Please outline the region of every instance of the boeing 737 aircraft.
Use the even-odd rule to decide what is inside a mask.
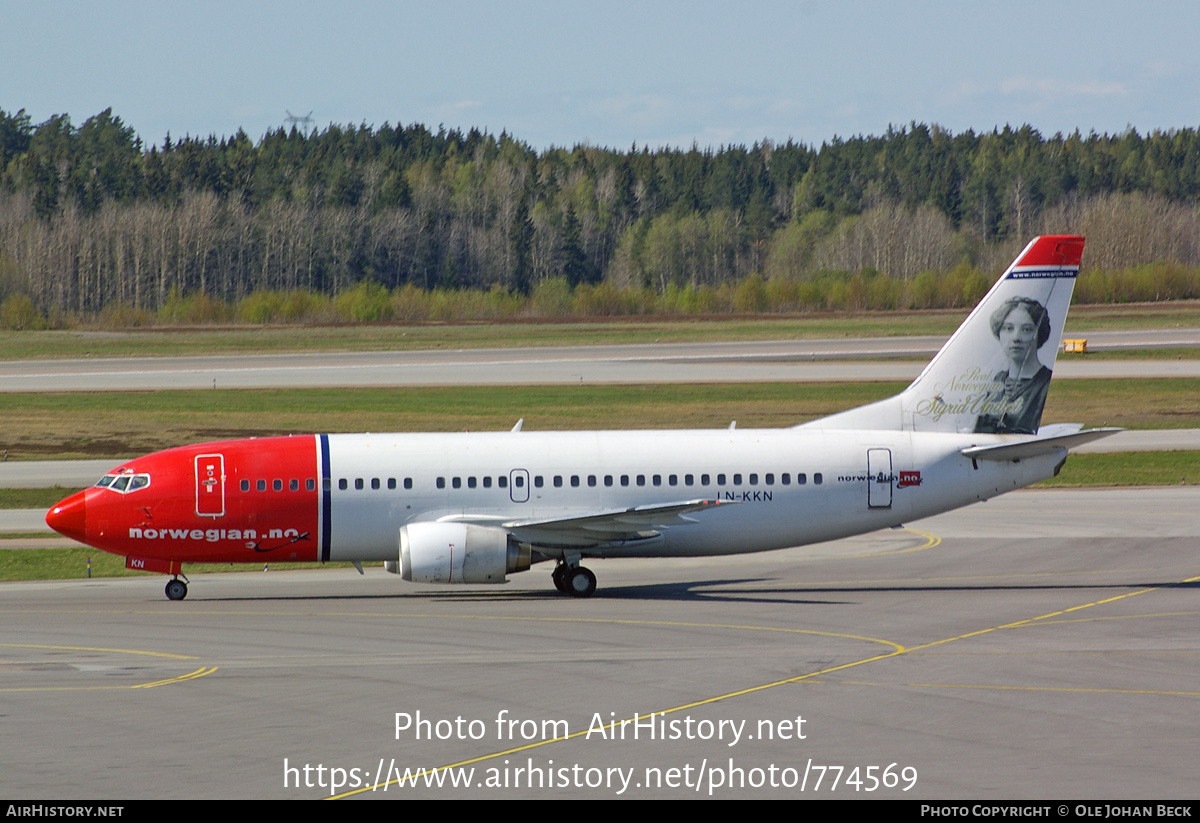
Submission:
[[[182,563],[323,561],[381,561],[405,580],[429,583],[499,583],[539,561],[554,560],[553,583],[563,593],[586,598],[596,590],[596,576],[580,562],[586,558],[724,555],[805,545],[890,527],[1009,492],[1057,474],[1071,447],[1117,430],[1039,425],[1084,244],[1078,236],[1042,236],[1030,243],[913,383],[898,396],[791,428],[657,431],[525,432],[520,427],[497,433],[324,434],[231,441],[180,447],[131,460],[49,510],[47,524],[65,536],[126,558],[126,567],[169,574],[166,597],[181,601],[188,593]]]

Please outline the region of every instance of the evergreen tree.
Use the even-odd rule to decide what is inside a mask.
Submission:
[[[562,258],[563,262],[562,271],[570,286],[574,287],[584,283],[591,283],[595,281],[586,255],[581,245],[579,224],[573,207],[568,207],[564,219],[562,235]]]

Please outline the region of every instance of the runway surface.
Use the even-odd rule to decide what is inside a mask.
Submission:
[[[91,485],[108,471],[121,463],[120,459],[102,459],[96,460],[16,461],[0,463],[0,488],[47,488],[58,486],[65,488],[76,489]]]
[[[194,576],[187,601],[167,602],[161,578],[0,584],[0,729],[0,793],[42,798],[229,797],[313,798],[330,794],[329,779],[372,781],[379,770],[466,764],[452,775],[470,787],[381,789],[354,797],[538,797],[668,797],[1137,798],[1187,798],[1195,795],[1195,715],[1199,700],[1196,576],[1200,575],[1200,487],[1018,493],[895,530],[820,546],[732,558],[595,562],[600,587],[594,599],[580,602],[555,595],[543,565],[499,587],[418,587],[371,568],[364,578],[349,570]],[[636,715],[643,721],[638,739],[599,735],[599,724]],[[541,741],[555,730],[541,721],[564,721],[573,738]],[[668,724],[650,740],[645,717]],[[397,738],[396,713],[413,721]]]
[[[102,358],[0,362],[0,391],[15,392],[338,386],[500,385],[516,384],[625,383],[904,380],[913,379],[945,340],[940,337],[895,337],[889,338],[650,344],[438,351],[318,353],[151,358]],[[1061,360],[1054,371],[1058,377],[1200,377],[1200,360],[1108,360]],[[1200,329],[1085,333],[1093,350],[1200,346]]]

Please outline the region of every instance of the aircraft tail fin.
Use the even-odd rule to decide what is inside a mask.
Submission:
[[[1083,249],[1083,236],[1054,235],[1038,237],[1031,241],[912,384],[898,396],[806,425],[830,428],[869,428],[923,431],[1033,434],[1038,430]]]

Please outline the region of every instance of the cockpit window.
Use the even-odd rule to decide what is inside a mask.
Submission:
[[[105,475],[96,483],[97,487],[106,488],[123,494],[133,492],[148,487],[150,483],[150,474],[121,473]]]

